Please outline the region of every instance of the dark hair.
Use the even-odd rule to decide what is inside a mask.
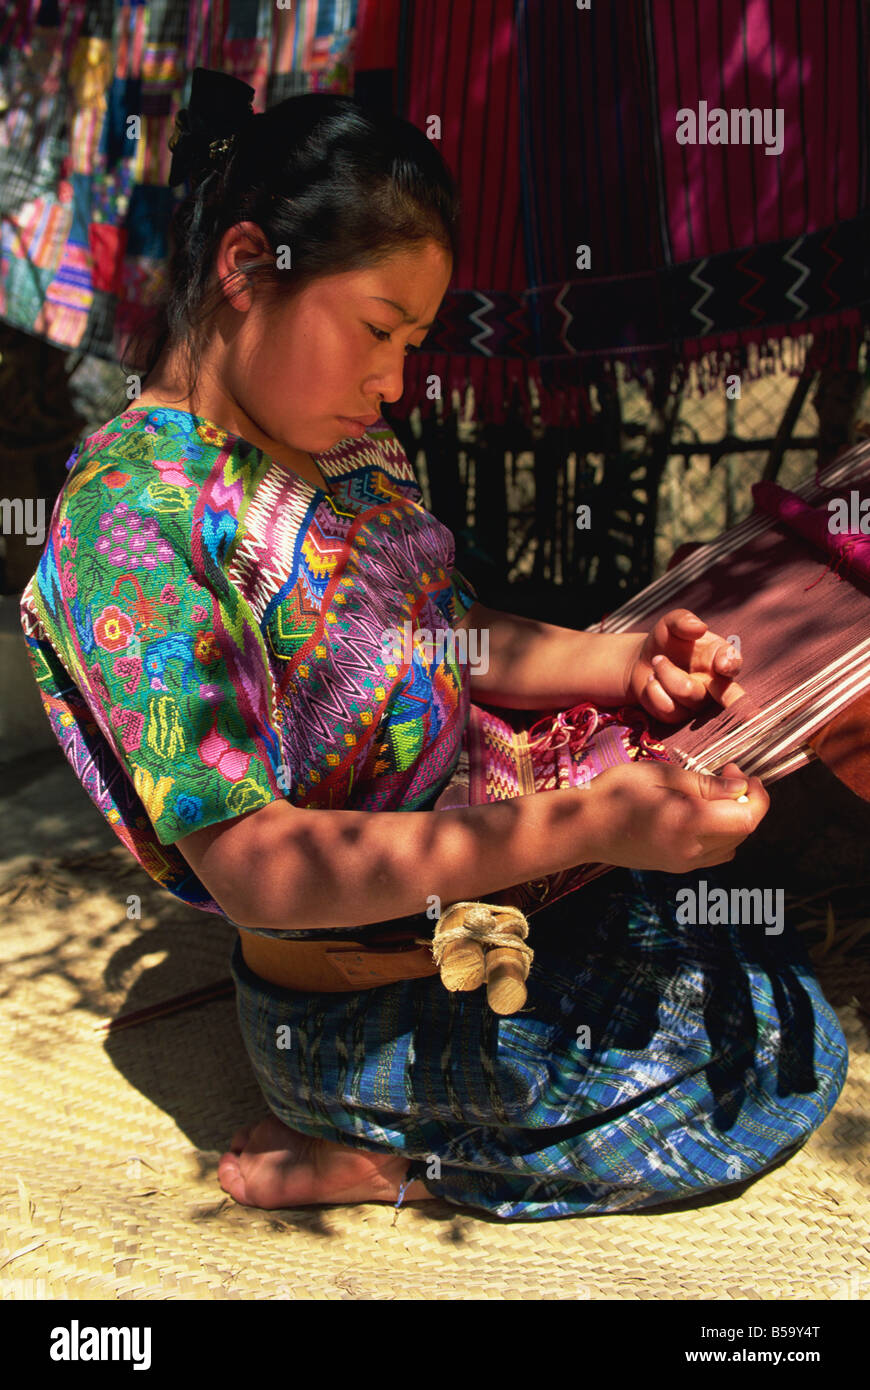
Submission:
[[[402,118],[363,107],[349,97],[323,93],[295,95],[250,118],[237,135],[224,168],[203,165],[191,177],[191,189],[177,207],[171,220],[167,286],[151,317],[129,340],[121,359],[123,369],[147,378],[166,346],[187,345],[189,395],[199,374],[204,334],[213,311],[223,301],[223,281],[208,293],[208,281],[221,239],[230,227],[247,220],[260,226],[270,249],[267,256],[239,264],[237,273],[262,283],[268,301],[292,298],[318,278],[373,266],[407,245],[434,239],[457,260],[459,252],[459,200],[453,178],[440,153],[419,129]],[[289,246],[293,269],[277,266],[276,248]]]

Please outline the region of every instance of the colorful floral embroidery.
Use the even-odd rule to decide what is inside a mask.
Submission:
[[[94,636],[99,646],[108,651],[112,651],[126,647],[134,631],[134,624],[131,618],[116,605],[109,605],[103,610],[94,624]]]
[[[34,672],[53,728],[72,766],[112,828],[152,877],[184,900],[213,912],[221,911],[173,842],[193,829],[229,819],[286,797],[299,806],[408,809],[431,806],[457,762],[471,698],[466,673],[449,653],[439,665],[415,649],[399,658],[384,646],[384,633],[409,621],[434,631],[451,627],[477,596],[453,565],[453,537],[425,508],[409,462],[391,431],[346,440],[317,459],[331,490],[318,490],[241,438],[186,412],[133,406],[80,443],[35,575],[22,597],[21,616]]]
[[[174,804],[175,811],[181,820],[195,826],[201,818],[202,810],[202,802],[200,798],[185,794],[178,797]]]
[[[123,680],[125,693],[131,694],[137,689],[142,673],[142,663],[140,657],[126,656],[116,657],[113,663],[113,672]]]
[[[102,514],[99,521],[101,534],[93,544],[96,552],[107,557],[111,564],[133,568],[142,565],[147,569],[155,570],[160,562],[169,562],[172,558],[172,547],[159,535],[158,522],[153,518],[143,519],[138,512],[130,510],[129,505],[121,501],[115,508]]]
[[[183,488],[193,487],[193,482],[176,461],[168,460],[155,460],[155,466],[159,470],[161,483],[170,486],[177,486]]]
[[[198,660],[204,665],[208,666],[221,659],[214,632],[199,631],[196,636],[195,653]]]
[[[130,762],[134,775],[135,788],[152,822],[158,821],[163,814],[165,798],[174,781],[173,777],[163,776],[156,779],[152,772],[138,764]]]
[[[185,739],[184,730],[180,721],[178,705],[171,695],[150,698],[148,708],[148,724],[146,738],[148,746],[159,758],[174,759],[185,750]]]
[[[73,598],[76,596],[78,585],[75,571],[72,560],[68,560],[63,564],[62,579],[62,591],[65,598]]]
[[[229,742],[218,733],[215,721],[206,737],[200,742],[198,751],[202,763],[208,768],[217,768],[221,775],[231,782],[241,781],[247,773],[251,760],[250,756],[230,746]]]
[[[128,752],[137,750],[140,746],[144,722],[144,717],[140,712],[117,706],[111,710],[112,723],[119,731],[123,746]]]
[[[100,700],[104,705],[110,703],[111,699],[107,685],[100,666],[98,663],[88,667],[89,684],[89,688]]]

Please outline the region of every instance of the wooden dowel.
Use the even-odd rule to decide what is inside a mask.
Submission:
[[[486,969],[484,948],[478,942],[470,940],[450,942],[445,948],[440,967],[441,978],[444,985],[449,991],[471,991],[478,988],[484,982]]]
[[[491,947],[487,950],[485,963],[486,969],[487,999],[490,1007],[496,1014],[507,1015],[515,1013],[523,1007],[527,999],[525,962],[523,953],[508,947]],[[517,923],[506,921],[502,923],[504,930],[510,931],[519,941],[523,939]]]
[[[467,992],[478,988],[485,980],[485,953],[481,943],[469,938],[448,943],[444,949],[439,968],[442,982],[447,990],[453,992],[460,991]],[[436,940],[440,933],[462,923],[466,910],[458,907],[455,912],[446,913],[436,932]]]

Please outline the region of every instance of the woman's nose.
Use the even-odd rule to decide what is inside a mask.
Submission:
[[[406,359],[402,359],[401,363],[381,377],[379,386],[376,390],[376,395],[383,401],[390,403],[397,401],[402,396],[404,389],[404,368]]]

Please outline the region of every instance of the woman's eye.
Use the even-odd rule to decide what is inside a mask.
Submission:
[[[366,324],[370,331],[378,341],[389,341],[390,335],[388,332],[381,330],[370,324]],[[408,343],[405,348],[405,353],[421,351],[421,348],[415,346]]]

